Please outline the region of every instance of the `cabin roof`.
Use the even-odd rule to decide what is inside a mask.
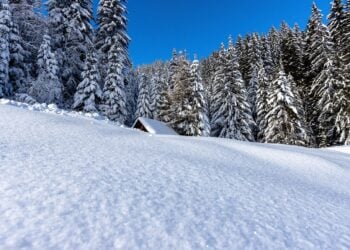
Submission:
[[[159,121],[147,118],[139,117],[135,122],[133,126],[135,129],[139,121],[150,134],[170,135],[178,135],[174,130],[169,127],[164,123]]]

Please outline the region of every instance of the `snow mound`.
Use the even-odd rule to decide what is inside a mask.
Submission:
[[[73,111],[69,111],[61,109],[58,108],[57,105],[53,104],[39,103],[31,103],[19,102],[14,100],[4,99],[0,99],[0,105],[9,105],[18,107],[32,111],[36,111],[54,114],[56,114],[74,117],[81,117],[90,118],[107,122],[114,123],[110,121],[106,118],[107,117],[102,116],[98,113],[88,113]]]
[[[87,119],[82,116],[61,115],[55,108],[45,107],[42,112],[32,112],[12,104],[8,101],[0,101],[12,105],[0,105],[0,249],[7,249],[320,249],[350,249],[350,154],[341,152],[274,145],[266,145],[208,138],[188,138],[175,136],[151,136],[135,130],[122,128],[102,121]]]

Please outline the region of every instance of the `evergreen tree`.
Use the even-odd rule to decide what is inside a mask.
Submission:
[[[38,68],[38,77],[33,83],[29,92],[38,102],[49,103],[62,104],[62,87],[57,75],[58,73],[58,65],[55,53],[51,49],[51,39],[49,35],[44,35],[43,42],[39,49],[37,62]]]
[[[270,51],[272,56],[272,61],[275,68],[279,67],[279,63],[281,58],[281,36],[277,29],[274,27],[272,27],[269,32],[268,35],[268,39],[270,47]]]
[[[349,86],[350,84],[350,0],[347,0],[345,7],[344,14],[344,18],[343,25],[344,23],[343,29],[343,33],[341,39],[341,49],[342,53],[341,56],[343,64],[345,71],[344,71],[347,82],[347,86]]]
[[[283,23],[281,31],[282,35],[281,42],[281,56],[284,68],[287,75],[292,75],[296,82],[297,82],[298,86],[302,85],[303,77],[304,77],[303,70],[303,51],[301,45],[300,37],[298,37],[298,28],[294,31],[285,23]]]
[[[64,95],[65,99],[68,104],[72,101],[78,85],[81,81],[82,72],[84,69],[85,62],[88,51],[92,44],[93,27],[90,23],[92,19],[92,0],[49,0],[48,3],[50,30],[53,40],[53,48],[58,56],[60,71],[60,78],[62,81],[64,88]]]
[[[269,90],[270,92],[269,83],[270,83],[263,64],[261,61],[257,66],[258,70],[258,76],[257,74],[258,82],[258,86],[256,110],[256,122],[258,130],[257,139],[257,141],[262,142],[265,140],[265,134],[264,134],[267,128],[268,123],[267,118],[267,114],[269,110],[268,96]]]
[[[139,83],[139,93],[138,97],[136,114],[136,118],[142,117],[147,118],[153,118],[152,116],[152,112],[151,108],[152,104],[152,101],[149,94],[150,92],[150,83],[148,78],[146,74],[145,73],[141,73],[141,75]]]
[[[325,64],[330,57],[333,53],[333,45],[328,28],[322,22],[322,15],[320,11],[314,3],[312,9],[312,14],[309,21],[307,29],[308,50],[307,52],[311,66],[309,74],[312,79],[313,79],[322,71]]]
[[[209,122],[209,128],[210,126],[212,115],[212,97],[214,94],[214,82],[215,72],[218,62],[218,58],[219,54],[218,52],[214,52],[209,58],[203,60],[201,64],[201,68],[203,83],[205,99],[205,101],[207,105],[207,109]]]
[[[216,73],[216,86],[215,105],[216,107],[212,122],[212,135],[226,138],[248,141],[254,141],[252,130],[255,124],[251,115],[250,107],[247,101],[247,95],[241,73],[240,73],[239,69],[238,56],[231,42],[228,51],[225,51],[223,44],[220,53],[221,60],[222,65],[218,69]]]
[[[250,81],[248,85],[249,86],[248,91],[248,99],[251,107],[253,119],[256,121],[257,113],[256,115],[257,109],[256,105],[257,103],[257,94],[259,86],[258,79],[259,66],[259,62],[257,62],[254,66],[252,72]]]
[[[124,64],[123,62],[124,60],[123,56],[124,52],[121,46],[115,43],[111,48],[109,52],[108,59],[108,67],[107,74],[103,91],[102,102],[101,110],[108,118],[121,124],[125,123],[127,116],[125,87],[124,83],[125,77],[123,72]]]
[[[169,67],[169,77],[168,81],[169,83],[169,87],[170,91],[172,91],[174,90],[176,81],[178,81],[179,76],[180,72],[179,67],[179,60],[180,56],[177,53],[176,49],[174,49],[172,59],[170,60]]]
[[[271,91],[268,95],[268,104],[270,108],[266,116],[267,122],[267,126],[264,132],[264,142],[271,143],[298,145],[306,146],[306,132],[302,125],[300,114],[299,115],[295,97],[291,89],[291,78],[288,78],[285,73],[281,61],[281,68],[276,79],[272,82]]]
[[[200,71],[199,66],[199,62],[196,58],[191,65],[191,77],[190,82],[192,90],[192,97],[190,101],[193,111],[192,115],[193,117],[193,121],[192,125],[193,131],[193,135],[198,136],[209,136],[210,132],[209,119],[208,121],[207,111],[204,94],[204,90]]]
[[[38,11],[41,6],[41,0],[9,0],[10,3],[13,17],[13,21],[17,29],[18,27],[18,36],[22,47],[24,51],[23,56],[23,62],[22,67],[26,76],[27,80],[31,81],[31,80],[36,78],[38,70],[36,60],[38,55],[38,51],[42,42],[43,38],[42,32],[47,29],[46,21],[44,17]]]
[[[128,73],[125,89],[126,87],[126,99],[127,101],[126,105],[127,111],[127,116],[126,125],[128,126],[132,126],[135,120],[135,115],[137,106],[138,92],[138,76],[137,71],[133,70]]]
[[[328,25],[330,33],[331,36],[336,49],[340,51],[342,48],[342,43],[341,45],[342,38],[344,34],[344,17],[345,19],[344,13],[344,9],[343,5],[342,0],[333,0],[332,5],[332,7],[329,15],[328,16],[329,23]]]
[[[333,44],[329,32],[328,28],[322,22],[322,15],[320,11],[314,3],[312,9],[312,14],[309,21],[306,34],[307,44],[306,53],[308,57],[306,65],[310,65],[307,72],[306,77],[306,82],[309,83],[309,86],[305,86],[303,91],[308,93],[306,100],[306,109],[308,121],[310,127],[312,131],[314,136],[317,137],[319,132],[318,129],[318,118],[323,107],[316,106],[320,97],[319,93],[323,85],[323,82],[317,80],[317,78],[322,72],[327,61],[334,57]]]
[[[179,134],[184,135],[190,136],[195,135],[195,129],[193,126],[194,119],[193,112],[193,108],[191,105],[191,100],[193,93],[191,87],[191,77],[190,66],[188,61],[185,55],[180,55],[178,59],[178,65],[177,70],[175,73],[176,76],[174,80],[174,89],[172,95],[172,118],[171,125]]]
[[[99,86],[100,77],[98,69],[98,65],[96,55],[94,52],[89,52],[86,61],[84,69],[82,73],[82,80],[79,84],[76,92],[74,96],[74,100],[73,109],[80,110],[87,112],[97,112],[97,105],[103,95]]]
[[[10,39],[10,45],[9,52],[10,50],[9,73],[9,80],[14,89],[14,92],[19,93],[27,93],[29,88],[28,83],[28,76],[29,72],[27,70],[25,66],[25,57],[27,56],[26,52],[23,48],[23,42],[22,38],[19,33],[18,27],[16,23],[13,23],[11,28]]]
[[[226,90],[224,93],[226,80],[225,79],[226,55],[226,50],[224,44],[221,44],[220,50],[218,54],[217,63],[214,74],[213,81],[213,93],[211,96],[211,121],[210,125],[211,129],[211,136],[215,137],[219,137],[224,126],[225,114],[224,115],[225,109],[221,108],[222,102],[226,100]]]
[[[10,95],[12,91],[12,87],[9,84],[9,71],[10,51],[10,36],[11,24],[12,22],[10,8],[9,4],[7,0],[0,1],[0,98],[6,95]]]
[[[157,111],[155,117],[159,120],[164,122],[168,124],[170,124],[172,120],[172,102],[171,97],[169,93],[169,88],[164,80],[164,82],[163,83],[163,81],[159,83],[160,88],[161,86],[160,94],[157,106]]]
[[[107,70],[104,65],[108,65],[108,57],[115,44],[118,44],[120,52],[119,51],[120,60],[123,66],[122,70],[124,74],[125,69],[129,67],[128,48],[130,41],[130,39],[127,33],[127,20],[126,16],[127,10],[125,5],[127,0],[100,0],[98,10],[97,16],[98,16],[97,22],[98,26],[96,34],[96,39],[95,44],[100,53],[100,61],[102,72],[102,76],[104,80]]]

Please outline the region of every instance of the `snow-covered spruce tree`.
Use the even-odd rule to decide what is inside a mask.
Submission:
[[[97,112],[97,107],[102,97],[102,93],[99,84],[100,79],[100,75],[98,69],[98,63],[96,55],[93,50],[87,54],[87,58],[85,64],[84,70],[82,73],[82,80],[79,84],[76,92],[74,96],[74,103],[72,107],[74,109],[86,112]]]
[[[208,116],[209,122],[209,126],[210,126],[212,114],[212,98],[214,91],[214,82],[215,72],[218,62],[217,64],[219,54],[218,52],[214,52],[213,54],[209,56],[210,57],[201,61],[201,69],[205,96],[205,101],[207,105]]]
[[[341,40],[342,42],[342,38],[344,35],[344,21],[345,17],[344,8],[342,1],[343,0],[333,0],[332,3],[332,7],[329,15],[328,16],[329,24],[328,22],[328,27],[334,44],[337,51],[341,51],[342,47]]]
[[[126,97],[127,103],[126,101],[127,114],[126,125],[128,126],[132,126],[135,120],[135,115],[137,106],[138,92],[138,75],[136,71],[132,69],[129,73],[125,82],[127,83],[125,87]]]
[[[327,26],[322,23],[322,16],[321,12],[317,7],[315,2],[312,7],[312,13],[308,24],[306,37],[307,41],[307,50],[306,52],[308,56],[311,67],[309,74],[312,80],[322,71],[325,64],[330,57],[333,53],[333,45],[332,40]]]
[[[81,74],[84,68],[86,57],[89,49],[92,45],[92,41],[93,29],[90,23],[92,19],[92,0],[48,0],[48,6],[49,16],[50,32],[53,39],[53,50],[57,53],[60,70],[60,78],[64,87],[64,95],[66,103],[69,105],[72,101],[78,85],[81,81]]]
[[[28,76],[29,72],[25,65],[25,58],[27,55],[26,51],[23,48],[23,40],[19,33],[17,24],[13,22],[11,29],[10,38],[10,51],[9,74],[9,80],[13,88],[15,93],[21,93],[23,94],[28,93],[29,84],[28,81]]]
[[[157,109],[156,111],[155,118],[168,124],[170,124],[172,120],[172,102],[171,97],[169,93],[169,88],[165,81],[162,81],[158,83],[160,88],[160,93],[157,105]]]
[[[305,83],[309,85],[305,85],[303,91],[309,94],[304,100],[306,101],[306,111],[309,125],[315,137],[318,137],[318,118],[321,111],[322,107],[317,106],[320,97],[318,93],[323,83],[315,80],[322,71],[327,61],[333,57],[334,52],[332,40],[327,26],[322,23],[322,14],[315,4],[312,5],[312,13],[307,27],[306,36],[306,47],[307,63],[304,65],[309,66],[307,73],[306,71]]]
[[[9,71],[10,51],[10,43],[9,45],[10,37],[11,24],[12,22],[10,8],[9,4],[7,0],[2,0],[0,3],[0,98],[6,95],[10,95],[12,91],[12,87],[9,84]]]
[[[301,127],[305,129],[305,146],[310,146],[315,145],[315,141],[313,136],[312,131],[307,121],[307,119],[304,102],[301,93],[301,89],[298,85],[294,78],[290,73],[288,76],[288,80],[290,83],[291,90],[293,94],[295,102],[295,105],[297,109],[298,113],[300,117]]]
[[[198,70],[199,62],[195,62],[191,67],[185,55],[181,54],[178,59],[178,70],[177,77],[175,77],[174,88],[172,95],[172,117],[171,126],[180,134],[190,136],[199,136],[207,134],[206,117],[203,116],[205,112],[205,102],[202,93],[203,89],[200,74]]]
[[[306,133],[305,128],[302,127],[302,123],[300,115],[296,106],[296,102],[295,97],[291,88],[291,84],[290,80],[285,73],[281,62],[281,68],[276,79],[272,83],[268,97],[269,111],[266,116],[267,122],[267,126],[265,129],[263,142],[295,145],[299,145],[303,146],[306,145],[307,136]]]
[[[168,67],[166,63],[160,61],[156,61],[152,66],[152,72],[153,78],[151,79],[152,89],[150,97],[150,99],[152,102],[151,108],[152,112],[152,117],[159,120],[160,109],[162,109],[164,104],[164,99],[162,98],[162,94],[163,90],[168,91],[167,78],[168,78],[167,73],[167,67]]]
[[[150,98],[150,84],[149,77],[145,74],[147,73],[142,72],[140,76],[139,83],[139,93],[137,102],[136,117],[137,118],[141,117],[148,118],[153,118],[152,115],[151,104],[152,106],[152,101]]]
[[[96,33],[95,44],[100,56],[100,63],[101,73],[104,80],[107,73],[108,58],[113,46],[117,42],[120,51],[119,54],[122,58],[120,59],[123,66],[123,71],[129,67],[128,47],[130,42],[130,39],[127,33],[127,17],[126,0],[100,0],[99,3],[97,17],[97,23],[98,27]]]
[[[287,75],[292,75],[296,82],[297,82],[298,86],[302,85],[303,77],[304,76],[303,71],[303,50],[301,46],[302,42],[299,39],[298,34],[298,30],[294,31],[285,23],[282,23],[281,34],[281,56],[284,68]]]
[[[223,100],[225,100],[225,94],[226,96],[225,87],[225,78],[226,56],[227,52],[223,43],[222,43],[216,62],[216,66],[215,71],[213,75],[213,92],[211,96],[211,107],[210,105],[211,119],[210,123],[211,131],[211,136],[215,137],[219,137],[223,128],[225,118],[224,113],[225,111],[221,108]]]
[[[32,95],[38,102],[47,103],[53,103],[61,105],[62,103],[62,87],[58,77],[58,65],[55,53],[51,49],[51,39],[49,35],[44,35],[43,41],[38,53],[37,68],[38,66],[38,77],[33,83],[29,91],[30,95]]]
[[[259,62],[257,62],[253,67],[250,81],[248,85],[248,98],[251,108],[254,121],[256,121],[256,117],[257,117],[256,113],[257,109],[256,105],[258,88],[259,88],[258,78],[259,66],[258,67]]]
[[[272,27],[269,32],[268,35],[268,39],[270,46],[272,58],[274,66],[275,67],[279,67],[279,63],[281,58],[281,36],[278,30],[274,27]]]
[[[175,89],[176,80],[177,82],[180,74],[179,63],[180,56],[177,52],[174,48],[172,58],[169,63],[169,70],[168,68],[169,74],[169,80],[168,78],[169,90],[172,91]]]
[[[212,135],[221,137],[246,141],[254,141],[252,130],[255,124],[251,115],[250,107],[247,101],[247,95],[243,80],[239,68],[238,57],[232,43],[230,43],[228,52],[226,52],[223,45],[220,52],[221,61],[222,65],[216,73],[216,78],[217,90],[214,97],[216,109],[212,121]]]
[[[249,35],[243,39],[240,35],[238,38],[235,46],[237,53],[239,59],[240,71],[245,82],[249,81],[250,59],[249,61],[249,50],[248,52],[250,36]]]
[[[344,20],[343,24],[344,24],[342,37],[341,39],[341,43],[342,47],[341,49],[342,53],[341,56],[342,60],[345,70],[345,75],[347,83],[347,87],[348,86],[350,85],[350,38],[350,0],[347,0],[345,7],[344,16]]]
[[[47,27],[46,21],[42,14],[41,15],[39,11],[41,4],[41,0],[10,0],[11,9],[13,17],[14,22],[18,28],[18,32],[22,45],[21,45],[24,51],[23,65],[22,67],[27,75],[27,81],[31,81],[37,77],[37,73],[38,71],[36,62],[38,51],[42,42],[43,36],[43,32]]]
[[[114,45],[111,46],[108,56],[108,66],[107,75],[105,79],[105,84],[103,90],[102,102],[101,109],[108,118],[121,124],[125,123],[127,117],[126,100],[125,86],[124,82],[125,78],[123,70],[124,68],[124,53],[123,48],[115,41]]]
[[[192,92],[190,80],[191,76],[190,65],[185,55],[181,54],[178,59],[178,66],[176,72],[176,76],[174,80],[174,89],[172,92],[172,120],[170,123],[173,128],[180,134],[183,135],[190,136],[194,135],[194,131],[193,122],[194,122],[193,109],[190,102],[192,97]]]
[[[258,80],[258,88],[256,104],[256,121],[258,133],[257,136],[257,141],[262,142],[265,140],[265,134],[264,134],[268,124],[267,119],[267,114],[269,110],[268,98],[268,94],[270,90],[269,86],[270,84],[269,78],[266,73],[263,63],[264,62],[260,62],[257,64],[258,72],[257,78]]]
[[[259,70],[259,62],[258,62],[254,65],[253,69],[249,84],[247,85],[249,86],[248,91],[248,99],[251,109],[253,119],[256,124],[257,118],[257,109],[258,111],[257,104],[257,97],[259,89],[259,80],[258,76]],[[258,128],[256,125],[252,132],[255,139],[257,138],[258,132]]]
[[[235,108],[235,119],[237,119],[235,122],[235,126],[237,126],[237,130],[238,134],[228,137],[232,138],[245,141],[253,141],[255,140],[253,132],[256,128],[256,124],[253,119],[250,105],[248,101],[248,96],[247,92],[242,76],[241,72],[239,70],[239,63],[237,53],[234,47],[231,38],[229,42],[227,66],[226,67],[228,70],[227,80],[233,83],[232,87],[233,87],[232,91],[235,96],[236,101],[235,105],[237,105]],[[256,52],[255,56],[260,58],[260,48]],[[258,39],[255,43],[259,44]]]
[[[198,136],[209,136],[210,132],[210,127],[207,112],[204,90],[200,71],[199,66],[199,61],[195,58],[191,65],[191,77],[190,82],[192,90],[192,100],[190,100],[191,105],[193,109],[193,124],[192,122],[193,130],[193,135]]]
[[[338,80],[342,78],[338,73],[334,64],[332,60],[328,59],[324,67],[324,68],[315,80],[313,87],[318,87],[317,91],[313,89],[312,90],[318,97],[317,107],[323,107],[320,109],[315,111],[315,115],[318,115],[317,120],[318,125],[317,130],[317,134],[316,141],[318,146],[323,147],[334,145],[337,143],[337,134],[336,121],[338,112],[340,111],[338,105],[337,107],[338,100],[344,98],[338,94],[344,93],[342,91],[345,86],[344,81]]]

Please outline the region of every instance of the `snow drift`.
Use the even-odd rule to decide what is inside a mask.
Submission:
[[[318,150],[284,146],[256,144],[208,138],[187,138],[176,136],[155,136],[129,129],[121,128],[107,122],[81,116],[63,115],[56,112],[37,112],[27,110],[29,106],[16,107],[0,104],[0,249],[180,249],[284,249],[288,248],[309,249],[350,249],[350,149],[345,147],[328,150]]]

